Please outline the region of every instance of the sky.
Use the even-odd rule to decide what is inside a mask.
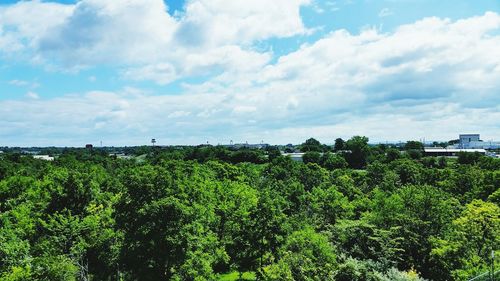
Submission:
[[[83,146],[88,143],[107,146],[146,145],[154,137],[160,145],[182,144],[264,143],[278,144],[299,143],[312,136],[324,143],[333,143],[335,138],[365,135],[374,143],[413,140],[455,140],[460,133],[480,133],[483,140],[500,140],[500,0],[230,0],[112,0],[19,1],[3,0],[0,4],[0,146]]]

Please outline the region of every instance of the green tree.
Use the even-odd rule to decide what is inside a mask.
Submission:
[[[390,148],[386,150],[386,162],[390,163],[391,162],[400,158],[401,158],[401,153],[398,149],[392,148]]]
[[[491,250],[497,252],[496,258],[498,263],[498,256],[500,241],[500,208],[495,203],[484,202],[480,200],[474,200],[465,206],[466,208],[459,217],[452,222],[450,231],[445,234],[443,238],[437,238],[433,240],[434,244],[432,251],[432,257],[436,259],[445,270],[449,271],[452,277],[457,280],[465,280],[488,270]]]
[[[382,281],[383,279],[368,263],[354,259],[350,258],[343,262],[339,267],[335,273],[335,280],[342,281]]]
[[[315,151],[316,152],[321,152],[323,151],[323,147],[322,147],[320,142],[317,140],[313,138],[308,138],[302,145],[301,143],[300,150],[303,152]]]
[[[278,147],[276,146],[271,146],[267,148],[268,160],[271,161],[272,161],[277,158],[281,156],[281,153]]]
[[[457,162],[460,164],[467,165],[471,165],[475,164],[479,161],[482,156],[483,155],[477,152],[472,153],[468,152],[459,152],[458,154],[458,158]]]
[[[370,149],[368,145],[368,138],[360,136],[354,136],[346,142],[346,147],[348,151],[345,155],[346,160],[351,168],[358,169],[364,168],[367,163],[367,159],[370,153]]]
[[[311,229],[306,229],[294,232],[289,236],[283,246],[280,250],[279,259],[276,263],[264,268],[262,274],[264,280],[295,280],[299,281],[306,280],[334,280],[334,271],[337,265],[336,255],[327,238]]]
[[[431,238],[439,235],[445,231],[459,210],[460,203],[448,194],[431,186],[422,186],[410,185],[396,191],[390,195],[376,190],[374,196],[372,213],[367,214],[367,219],[379,227],[385,229],[398,228],[397,236],[404,238],[400,244],[402,250],[401,261],[398,267],[408,270],[414,267],[425,278],[439,279],[440,266],[430,259],[430,253],[432,249]]]
[[[404,146],[404,149],[407,150],[423,150],[424,146],[422,142],[418,141],[407,141]]]
[[[422,183],[423,179],[422,172],[423,167],[420,163],[407,159],[402,159],[394,161],[390,164],[391,170],[395,172],[399,177],[402,185],[411,184],[418,184]]]
[[[314,151],[310,151],[305,153],[304,154],[302,157],[303,162],[307,164],[308,163],[313,163],[320,164],[321,154],[318,152]]]
[[[381,269],[387,269],[391,267],[396,266],[402,261],[402,254],[404,250],[401,247],[404,238],[398,237],[400,230],[399,226],[390,227],[386,229],[380,228],[365,219],[359,220],[341,220],[331,228],[331,239],[340,252],[347,256],[362,260],[370,260],[380,264]]]
[[[330,170],[347,168],[348,165],[344,158],[338,155],[334,154],[330,152],[326,152],[321,156],[320,161],[320,165],[326,169]]]
[[[347,218],[352,215],[353,208],[347,198],[343,194],[339,192],[335,186],[331,186],[321,185],[313,188],[309,194],[308,203],[309,201],[309,210],[312,214],[314,225],[317,225],[321,229],[325,229],[329,226],[335,225],[338,220]]]
[[[334,149],[335,152],[340,151],[346,149],[346,145],[344,140],[341,138],[337,138],[336,140],[335,138]]]

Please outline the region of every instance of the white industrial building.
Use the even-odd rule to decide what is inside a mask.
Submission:
[[[41,160],[50,161],[54,161],[55,158],[51,156],[47,155],[33,155],[33,158]]]
[[[431,147],[425,147],[424,150],[424,155],[427,156],[457,156],[458,153],[462,152],[475,153],[479,153],[485,155],[487,150],[483,149],[469,149],[451,148]]]
[[[298,162],[302,162],[303,160],[302,158],[305,153],[282,153],[282,155],[286,157],[290,157],[293,160]]]
[[[499,149],[500,147],[500,142],[488,141],[482,141],[479,134],[460,134],[459,137],[459,143],[456,144],[449,148],[464,149]]]

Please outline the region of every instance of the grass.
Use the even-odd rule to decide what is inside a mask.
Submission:
[[[254,272],[244,272],[242,275],[242,279],[239,279],[239,273],[238,271],[234,271],[229,273],[219,275],[219,279],[217,280],[224,281],[233,281],[244,280],[251,281],[256,280],[256,277]]]

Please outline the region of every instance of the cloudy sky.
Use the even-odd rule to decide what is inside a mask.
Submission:
[[[349,138],[353,135],[367,135],[373,143],[414,139],[445,140],[457,138],[458,133],[481,133],[483,140],[500,139],[500,1],[496,0],[250,0],[112,0],[18,1],[2,0],[0,4],[0,146],[79,146],[89,143],[109,145],[146,145],[153,136],[161,144],[184,144],[244,142],[298,143],[311,136],[329,144],[337,137]]]

